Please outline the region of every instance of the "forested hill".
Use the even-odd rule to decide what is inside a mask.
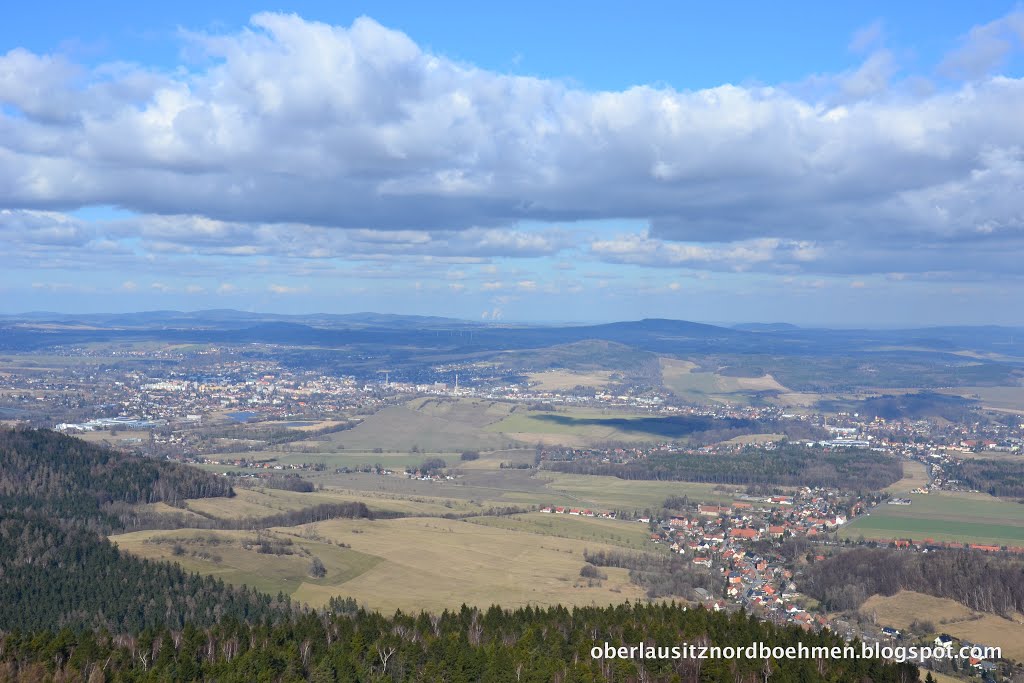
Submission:
[[[116,524],[113,510],[116,506],[163,501],[174,504],[183,499],[234,495],[229,484],[222,478],[184,465],[134,456],[99,447],[52,431],[16,429],[0,431],[0,511],[11,512],[45,511],[49,517],[70,520],[101,522],[105,525]]]
[[[183,498],[232,494],[229,486],[213,475],[181,465],[122,454],[49,431],[9,430],[0,433],[0,630],[15,629],[101,628],[117,634],[159,627],[181,628],[186,623],[209,626],[225,615],[243,619],[281,619],[291,610],[286,598],[271,599],[253,591],[233,588],[207,577],[188,574],[175,565],[143,561],[123,554],[101,535],[119,526],[118,506],[162,500],[173,502]]]

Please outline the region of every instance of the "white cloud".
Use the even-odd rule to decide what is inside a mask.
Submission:
[[[725,85],[694,91],[643,85],[616,92],[590,92],[560,81],[496,74],[432,54],[404,35],[364,18],[347,28],[306,21],[294,15],[257,14],[247,29],[221,35],[187,34],[208,59],[167,72],[115,64],[88,68],[59,55],[38,55],[19,48],[0,56],[0,205],[16,208],[0,213],[0,245],[29,256],[53,248],[51,263],[153,256],[158,260],[194,256],[331,261],[415,259],[426,267],[485,263],[491,258],[553,256],[591,240],[590,254],[608,262],[738,270],[774,268],[925,272],[975,268],[979,262],[1012,273],[1008,257],[1024,241],[1024,117],[1024,79],[985,76],[1019,45],[1024,29],[1024,13],[1019,10],[972,30],[942,68],[971,80],[930,91],[892,81],[899,68],[891,51],[881,47],[880,23],[857,33],[849,48],[867,55],[857,68],[823,79],[820,93],[787,87]],[[649,234],[593,241],[572,228],[520,228],[595,219],[630,219],[650,222]],[[96,226],[60,213],[68,206],[117,205],[142,214]]]
[[[608,239],[594,240],[590,246],[591,252],[605,262],[664,267],[685,267],[742,270],[754,266],[766,264],[777,266],[788,263],[814,261],[822,255],[822,249],[813,243],[781,240],[772,238],[755,239],[715,245],[672,242],[654,238],[646,234],[627,234]]]
[[[949,54],[940,66],[941,71],[953,78],[977,78],[988,74],[1001,65],[1014,48],[1019,48],[1024,42],[1024,10],[1019,8],[1002,17],[983,25],[973,27],[964,38],[960,47]]]

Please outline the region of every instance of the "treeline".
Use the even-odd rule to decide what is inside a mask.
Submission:
[[[972,609],[1007,616],[1024,610],[1024,561],[1016,557],[963,549],[938,550],[924,554],[885,548],[859,548],[843,552],[808,567],[802,589],[820,601],[829,609],[840,610],[856,609],[873,594],[890,595],[906,590],[954,600]]]
[[[534,508],[530,507],[514,506],[511,505],[507,506],[490,506],[485,509],[454,513],[444,513],[440,518],[453,520],[470,519],[476,517],[501,516],[508,516],[532,512]]]
[[[965,459],[958,464],[949,466],[948,474],[950,478],[959,480],[978,490],[988,493],[994,496],[1024,498],[1024,465],[1020,461],[973,459]]]
[[[715,579],[708,570],[698,568],[678,554],[669,554],[633,553],[618,551],[594,551],[584,550],[584,559],[596,567],[616,567],[629,569],[631,582],[645,589],[649,598],[672,596],[692,598],[695,588],[703,588],[713,595],[720,593],[721,582]]]
[[[360,518],[373,519],[374,515],[363,502],[344,502],[342,503],[326,503],[290,511],[284,511],[279,514],[255,518],[230,519],[218,520],[220,523],[230,525],[217,528],[251,529],[281,526],[293,526],[339,518],[347,518],[351,519]]]
[[[101,524],[115,523],[110,510],[118,506],[160,502],[178,506],[184,499],[234,495],[229,483],[222,478],[185,465],[135,456],[92,445],[81,440],[45,430],[0,430],[0,511],[41,511],[54,518],[88,519]]]
[[[656,452],[646,457],[623,463],[605,463],[595,458],[550,462],[548,466],[552,470],[570,473],[613,476],[629,480],[672,480],[737,485],[809,486],[834,487],[849,490],[880,490],[902,478],[902,465],[899,460],[881,453],[863,449],[828,450],[785,444],[773,450],[751,447],[732,453],[680,453]]]
[[[884,683],[919,680],[915,666],[867,659],[785,659],[781,660],[669,658],[604,659],[591,656],[594,646],[656,644],[665,647],[686,644],[744,647],[759,641],[771,646],[833,647],[846,644],[834,634],[810,634],[794,627],[777,627],[741,614],[715,614],[702,609],[684,610],[673,604],[624,605],[607,607],[491,609],[464,608],[436,615],[396,613],[389,617],[362,610],[352,613],[346,604],[342,614],[306,614],[274,624],[250,623],[229,616],[207,629],[190,623],[179,629],[149,629],[127,636],[65,630],[31,634],[9,633],[0,637],[0,679],[18,681],[120,680],[125,681],[427,681],[551,683],[662,681],[808,681],[870,681]]]
[[[405,514],[389,511],[372,512],[363,502],[344,502],[340,503],[324,503],[302,508],[259,517],[219,518],[197,513],[191,515],[160,512],[149,512],[131,509],[121,511],[117,518],[121,527],[126,530],[141,529],[169,529],[190,528],[210,530],[250,530],[281,526],[294,526],[340,518],[351,519],[363,518],[369,519],[401,517]]]

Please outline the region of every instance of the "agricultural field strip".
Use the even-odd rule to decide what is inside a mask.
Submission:
[[[866,523],[859,523],[848,528],[843,535],[847,537],[861,536],[884,539],[897,538],[911,538],[918,541],[930,538],[937,540],[969,543],[976,542],[1019,546],[1024,545],[1024,527],[992,524],[916,519],[902,519],[887,518]]]
[[[904,474],[903,478],[884,489],[887,492],[904,494],[915,488],[924,487],[928,485],[930,480],[927,471],[926,466],[922,463],[914,461],[903,461],[903,470]]]
[[[406,496],[369,491],[326,488],[320,491],[308,493],[298,493],[273,490],[270,494],[257,489],[237,489],[235,498],[216,498],[189,500],[189,511],[221,519],[236,519],[246,517],[263,517],[289,511],[298,510],[325,503],[363,502],[372,510],[401,512],[408,514],[442,514],[476,509],[463,502],[441,496],[430,498],[418,494]]]
[[[842,536],[854,538],[862,534],[866,537],[881,538],[910,538],[921,540],[929,537],[938,540],[970,542],[985,542],[1012,545],[1024,545],[1024,506],[995,499],[983,497],[979,494],[933,494],[929,496],[914,496],[912,506],[881,505],[873,509],[870,515],[857,519],[843,530]]]
[[[507,529],[520,532],[607,543],[637,549],[650,550],[649,532],[646,525],[618,520],[606,520],[579,516],[559,515],[538,512],[502,517],[481,516],[466,519],[467,522]]]

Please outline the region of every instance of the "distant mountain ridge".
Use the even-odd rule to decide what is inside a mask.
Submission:
[[[513,350],[539,349],[593,340],[621,344],[642,352],[673,356],[723,354],[784,356],[833,357],[897,355],[931,362],[968,363],[967,351],[974,362],[1024,364],[1024,328],[992,326],[966,327],[953,326],[897,330],[801,328],[787,323],[748,323],[730,327],[680,320],[658,318],[585,325],[529,324],[366,312],[347,314],[263,314],[224,309],[189,312],[157,311],[126,314],[71,314],[34,312],[29,314],[0,316],[0,349],[20,351],[99,342],[128,343],[146,341],[177,343],[306,345],[335,350],[359,348],[388,355],[393,363],[421,354],[442,354],[450,359]]]
[[[0,314],[0,321],[18,321],[42,323],[101,325],[124,327],[135,327],[152,325],[201,327],[244,327],[262,323],[279,322],[323,326],[347,325],[352,326],[390,326],[397,327],[420,326],[478,326],[484,323],[444,317],[364,312],[344,314],[330,314],[326,313],[304,314],[255,313],[229,309],[210,309],[188,312],[169,310],[146,311],[134,313],[88,313],[84,314],[37,311],[20,314]]]

